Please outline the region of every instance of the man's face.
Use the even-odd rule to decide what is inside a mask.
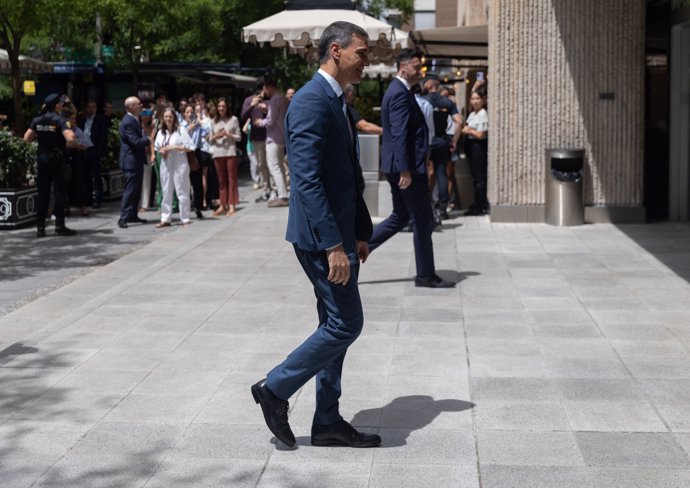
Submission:
[[[366,39],[353,34],[352,40],[346,49],[336,45],[334,56],[338,64],[339,72],[342,76],[344,82],[354,84],[361,82],[363,69],[370,64],[368,56],[369,52],[368,44]]]
[[[289,100],[291,100],[295,93],[295,90],[291,88],[289,88],[286,92],[286,93],[285,97]]]
[[[421,60],[417,56],[410,59],[401,63],[399,68],[400,76],[408,82],[408,83],[413,84],[418,82],[421,76],[422,66]]]
[[[103,108],[104,114],[105,116],[110,117],[112,114],[112,104],[108,103],[106,103]]]
[[[97,108],[96,103],[94,102],[89,102],[86,107],[86,116],[91,117],[96,114]]]
[[[135,102],[134,100],[131,106],[130,111],[134,116],[139,116],[141,112],[143,107],[141,101],[137,98]]]

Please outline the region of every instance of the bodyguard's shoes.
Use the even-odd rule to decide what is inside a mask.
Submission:
[[[38,227],[37,230],[36,237],[39,238],[46,237],[46,234],[45,227]]]
[[[121,218],[118,222],[118,227],[124,229],[128,228],[128,225],[126,221],[122,219]]]
[[[381,445],[381,439],[379,435],[360,432],[355,429],[344,419],[334,424],[323,426],[313,425],[311,433],[311,444],[315,446],[340,446],[358,448],[362,448],[375,447]]]
[[[146,221],[148,220],[137,217],[134,217],[127,219],[127,223],[138,223],[143,224],[148,222]]]
[[[296,443],[295,437],[288,423],[288,412],[289,406],[288,401],[282,400],[275,396],[266,385],[266,380],[263,379],[251,387],[252,395],[256,403],[261,405],[265,421],[269,429],[276,437],[279,440],[288,446],[293,447]]]
[[[455,287],[456,283],[442,279],[442,278],[435,274],[423,277],[419,276],[415,277],[415,287],[441,288],[451,288]]]
[[[55,230],[55,234],[59,236],[73,236],[77,235],[77,231],[74,230],[66,227],[67,226],[63,226],[61,227],[56,227]]]

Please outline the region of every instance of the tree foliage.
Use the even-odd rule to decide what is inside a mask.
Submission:
[[[0,0],[0,47],[8,51],[14,100],[15,126],[18,131],[22,131],[24,127],[24,120],[21,103],[21,75],[19,57],[24,41],[27,36],[39,35],[46,30],[46,26],[58,19],[69,22],[75,11],[78,11],[82,0],[23,0]]]

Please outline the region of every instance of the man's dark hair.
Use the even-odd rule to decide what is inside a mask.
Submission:
[[[277,86],[276,81],[270,78],[266,78],[263,82],[263,87],[270,87],[277,88]]]
[[[422,59],[422,55],[420,52],[410,49],[402,49],[396,59],[396,68],[399,70],[402,63],[406,62],[414,58]]]
[[[351,43],[353,35],[366,39],[369,37],[367,32],[357,25],[344,21],[336,21],[328,26],[322,33],[319,45],[319,64],[325,64],[328,60],[329,49],[332,43],[336,43],[343,48],[347,48]]]

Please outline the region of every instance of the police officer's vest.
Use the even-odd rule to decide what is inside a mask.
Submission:
[[[42,153],[51,154],[65,151],[66,146],[66,142],[62,132],[64,129],[69,127],[69,122],[64,120],[61,116],[54,112],[48,112],[35,118],[32,122],[31,128],[37,133],[38,151]]]

